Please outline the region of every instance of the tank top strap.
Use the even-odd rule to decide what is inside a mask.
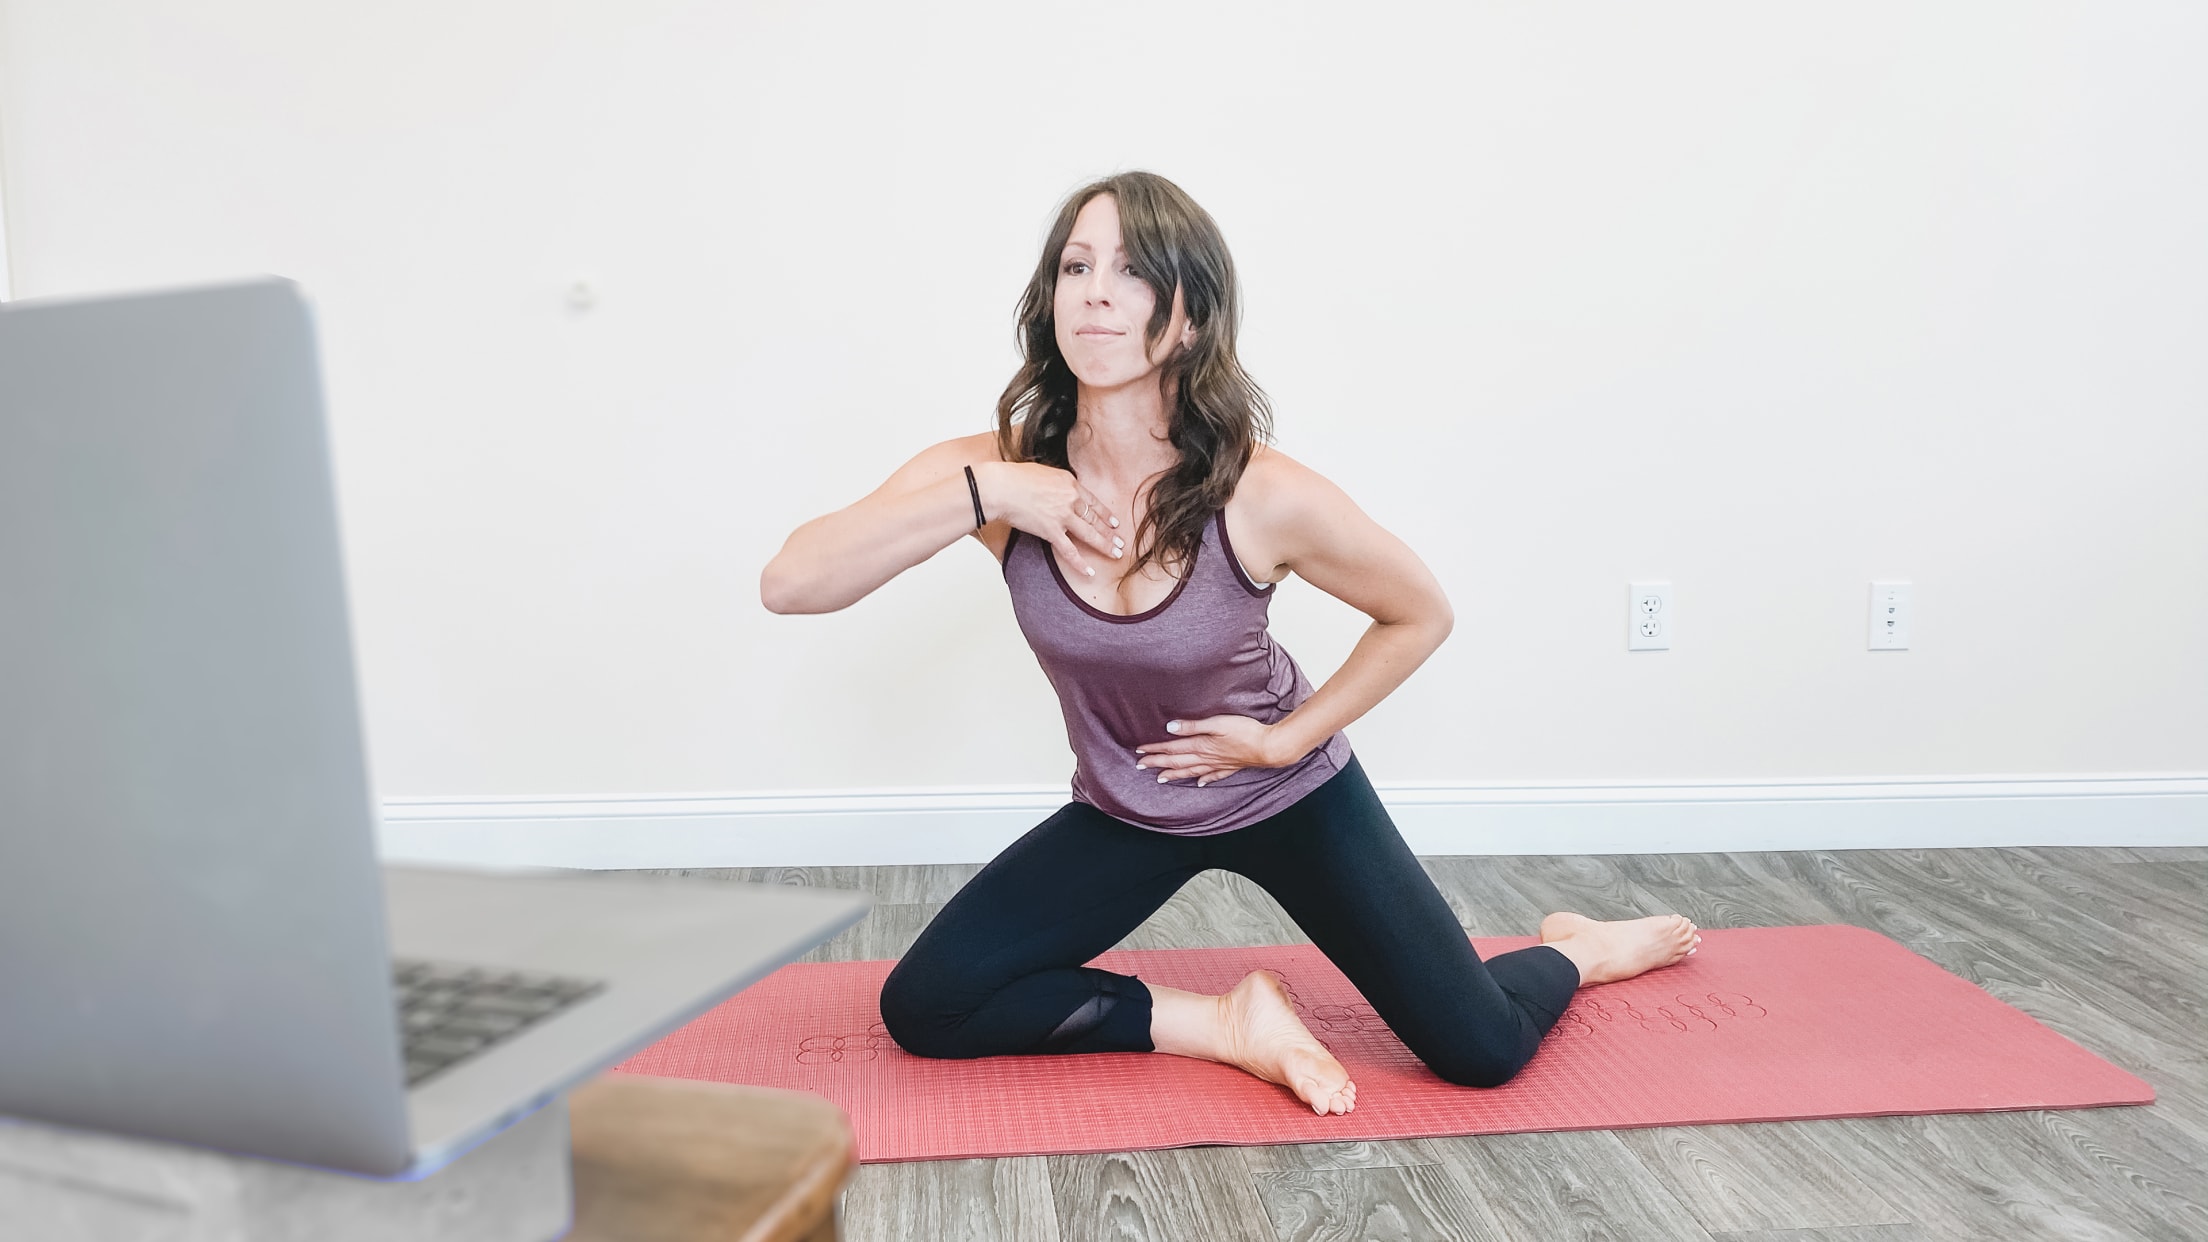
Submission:
[[[1234,549],[1226,523],[1224,505],[1215,514],[1209,528],[1216,536],[1219,554],[1217,558],[1222,564],[1222,568],[1240,586],[1253,597],[1264,598],[1269,595],[1271,584],[1259,584],[1251,577]]]

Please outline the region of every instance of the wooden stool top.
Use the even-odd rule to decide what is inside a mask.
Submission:
[[[609,1074],[569,1093],[576,1222],[568,1242],[804,1242],[835,1238],[835,1199],[857,1161],[850,1121],[835,1104],[799,1091]]]

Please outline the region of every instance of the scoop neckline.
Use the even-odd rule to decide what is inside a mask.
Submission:
[[[1130,614],[1117,614],[1098,608],[1080,596],[1072,587],[1064,575],[1055,555],[1055,549],[1047,542],[1042,542],[1042,549],[1053,576],[1065,597],[1090,616],[1115,624],[1130,624],[1147,620],[1165,611],[1178,599],[1193,576],[1202,552],[1202,544],[1198,546],[1183,574],[1166,597],[1157,604],[1142,612]]]

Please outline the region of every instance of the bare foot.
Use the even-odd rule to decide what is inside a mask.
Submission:
[[[1338,1060],[1313,1036],[1295,1012],[1279,976],[1267,971],[1252,971],[1233,990],[1218,999],[1225,1026],[1224,1060],[1264,1079],[1289,1088],[1318,1114],[1345,1114],[1355,1107],[1355,1086]]]
[[[1700,939],[1694,924],[1682,916],[1666,915],[1619,921],[1597,921],[1575,913],[1559,912],[1548,915],[1539,926],[1540,940],[1569,957],[1579,969],[1583,987],[1622,980],[1680,961],[1694,951]]]

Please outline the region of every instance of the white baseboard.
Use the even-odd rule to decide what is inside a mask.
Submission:
[[[1420,855],[1664,853],[1720,851],[2064,845],[2208,845],[2208,774],[2025,778],[1912,778],[1805,783],[1765,782],[1381,785],[1379,791],[1410,846]],[[1025,786],[579,799],[397,799],[385,803],[381,847],[386,860],[456,865],[624,868],[865,865],[986,861],[1067,800],[1064,787]]]

